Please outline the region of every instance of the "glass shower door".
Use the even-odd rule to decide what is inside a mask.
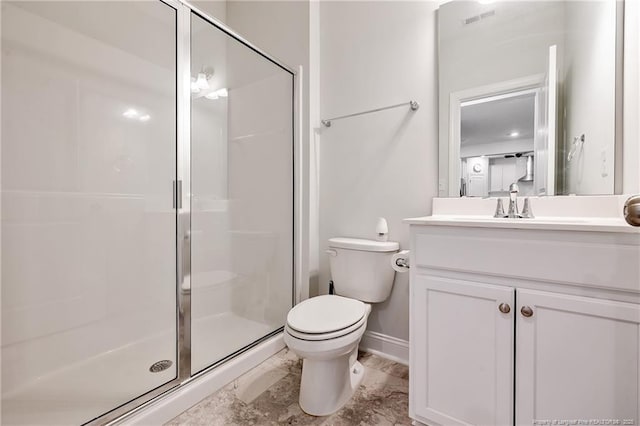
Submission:
[[[161,1],[15,2],[2,1],[2,424],[79,424],[87,422],[176,378],[176,211],[173,205],[173,182],[176,178],[176,10]]]
[[[192,80],[191,121],[191,368],[192,374],[230,356],[282,327],[293,299],[293,75],[289,72],[197,15],[191,14],[191,76]]]

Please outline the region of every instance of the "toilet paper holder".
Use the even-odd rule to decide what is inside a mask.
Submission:
[[[397,258],[395,261],[396,266],[403,268],[410,268],[410,265],[408,259],[402,258]]]
[[[391,266],[396,272],[400,273],[407,272],[410,268],[410,259],[409,255],[410,251],[408,250],[401,250],[394,254],[391,259]]]

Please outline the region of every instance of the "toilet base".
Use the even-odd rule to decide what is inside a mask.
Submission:
[[[357,344],[355,349],[349,353],[336,358],[323,360],[313,359],[304,359],[301,379],[299,403],[302,410],[308,414],[316,416],[326,416],[334,413],[344,406],[361,383],[364,376],[364,367],[357,359]]]

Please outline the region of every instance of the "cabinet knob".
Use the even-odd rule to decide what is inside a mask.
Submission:
[[[640,226],[640,195],[636,195],[631,197],[626,201],[624,206],[623,213],[625,219],[630,225],[635,226]]]
[[[498,308],[500,312],[506,314],[510,312],[510,308],[509,304],[505,303],[501,303]]]
[[[531,307],[527,306],[523,306],[521,309],[521,314],[525,317],[530,317],[533,315],[533,311]]]

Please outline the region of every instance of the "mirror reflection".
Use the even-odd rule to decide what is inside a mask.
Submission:
[[[537,193],[534,188],[544,187],[544,177],[534,172],[533,166],[535,155],[534,149],[535,123],[534,118],[537,89],[512,93],[491,98],[465,102],[461,106],[461,136],[460,140],[461,178],[461,195],[474,196],[501,196],[508,195],[509,185],[516,181],[519,185],[521,194],[526,195]]]
[[[440,196],[506,196],[510,183],[517,183],[524,195],[607,194],[619,193],[621,167],[617,165],[621,150],[615,134],[619,130],[621,77],[620,51],[622,3],[614,1],[523,1],[519,2],[453,1],[441,5],[438,12],[439,30]]]

